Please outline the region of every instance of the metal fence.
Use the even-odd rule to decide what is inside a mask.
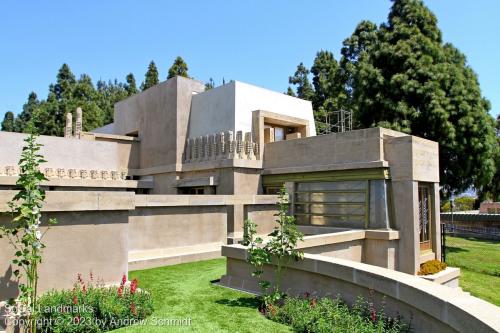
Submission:
[[[441,223],[441,251],[442,261],[446,262],[446,253],[449,252],[450,248],[454,248],[457,247],[453,243],[453,237],[469,238],[485,240],[500,241],[500,228],[490,227],[472,226],[468,226],[458,225],[447,223]]]

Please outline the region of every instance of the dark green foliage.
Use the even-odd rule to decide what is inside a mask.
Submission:
[[[458,211],[468,211],[473,210],[477,200],[475,197],[464,195],[465,196],[458,197],[454,199],[454,204],[453,211],[457,212]],[[450,212],[451,210],[451,204],[450,200],[444,200],[442,203],[441,207],[441,211],[444,212]]]
[[[488,114],[489,102],[482,97],[477,77],[467,63],[464,55],[450,44],[443,44],[436,17],[420,0],[395,0],[390,12],[388,22],[383,24],[379,28],[368,22],[362,22],[356,29],[352,36],[344,41],[342,65],[350,76],[348,89],[352,92],[351,102],[356,113],[356,118],[362,127],[379,126],[387,127],[436,141],[440,143],[441,182],[445,196],[463,191],[472,186],[479,190],[491,181],[495,171],[493,156],[496,149],[492,117]]]
[[[354,112],[354,126],[360,128],[379,126],[393,129],[435,141],[440,144],[440,180],[444,197],[462,192],[472,187],[476,189],[481,198],[500,196],[498,169],[500,165],[500,150],[498,140],[495,136],[495,122],[489,114],[490,104],[481,94],[477,76],[469,66],[464,55],[450,43],[443,43],[436,16],[419,0],[394,0],[387,21],[379,26],[369,21],[360,22],[351,36],[343,42],[339,64],[328,51],[318,51],[312,69],[314,90],[310,88],[307,68],[300,63],[294,76],[289,79],[290,83],[297,84],[297,96],[312,101],[317,122],[326,122],[331,111],[345,108]]]
[[[129,73],[126,77],[126,82],[125,89],[127,92],[128,96],[131,96],[137,93],[138,91],[136,84],[136,81],[134,75],[131,73]]]
[[[312,101],[314,97],[314,91],[312,86],[307,75],[311,72],[303,65],[305,64],[301,63],[297,67],[297,69],[294,75],[289,77],[289,83],[297,86],[296,91],[297,89],[296,96],[299,98],[307,100]]]
[[[178,56],[174,61],[174,62],[170,68],[169,67],[167,79],[169,79],[175,77],[175,76],[188,77],[188,67],[184,60],[183,61],[182,57]]]
[[[296,97],[296,95],[292,87],[289,86],[287,89],[287,90],[286,94],[293,97]]]
[[[205,83],[205,90],[209,90],[214,88],[215,86],[214,80],[211,77],[207,83]]]
[[[159,83],[159,75],[158,70],[154,61],[151,61],[148,67],[147,71],[145,75],[145,80],[141,85],[141,90],[143,91]]]
[[[5,113],[4,119],[1,124],[1,129],[2,131],[13,132],[15,131],[15,127],[14,124],[15,124],[14,120],[14,116],[13,112],[9,111]]]
[[[335,332],[380,333],[384,332],[388,333],[405,332],[409,332],[409,325],[405,323],[399,318],[390,318],[384,312],[383,305],[380,310],[375,309],[373,302],[369,302],[359,297],[352,308],[339,299],[322,298],[316,299],[307,294],[303,297],[288,297],[277,304],[269,304],[266,309],[266,317],[274,321],[291,326],[295,332],[328,333]]]
[[[153,302],[149,293],[136,288],[137,281],[127,286],[123,280],[119,287],[105,287],[90,281],[85,283],[79,275],[78,281],[74,286],[73,290],[51,291],[39,298],[37,318],[40,332],[48,333],[55,332],[103,332],[134,324],[143,320],[153,312]]]

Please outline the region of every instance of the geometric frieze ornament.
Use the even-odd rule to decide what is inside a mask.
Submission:
[[[46,168],[45,167],[44,172],[45,177],[50,178],[54,177],[55,173],[54,175],[54,170],[51,168]]]
[[[17,171],[15,166],[8,166],[5,168],[5,172],[7,176],[13,176],[17,175]]]
[[[74,179],[78,177],[78,174],[76,169],[70,169],[69,168],[68,173],[69,178]]]
[[[80,169],[80,178],[83,179],[87,179],[89,178],[89,174],[88,170],[82,169]]]
[[[185,151],[183,159],[183,163],[187,163],[200,162],[210,160],[235,159],[241,159],[254,160],[259,159],[260,153],[260,148],[258,143],[254,142],[251,132],[246,132],[243,136],[243,131],[236,131],[236,138],[233,131],[229,130],[192,138],[186,138]]]
[[[98,170],[90,170],[90,173],[91,179],[96,180],[100,178],[100,174]]]
[[[65,178],[66,176],[66,170],[62,168],[58,168],[57,170],[57,174],[58,178]]]

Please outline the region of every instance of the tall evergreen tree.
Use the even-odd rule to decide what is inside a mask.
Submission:
[[[214,88],[215,86],[214,80],[211,77],[207,83],[205,83],[205,90],[209,90]]]
[[[13,112],[9,111],[7,111],[1,124],[1,129],[2,131],[13,132],[15,128],[14,127],[14,116]]]
[[[154,61],[151,61],[148,67],[148,69],[145,75],[145,80],[141,85],[141,90],[143,91],[159,83],[159,77],[158,70]]]
[[[296,95],[292,87],[289,86],[287,89],[286,94],[293,97],[296,97]]]
[[[314,91],[312,86],[309,80],[308,76],[310,72],[304,65],[305,64],[301,63],[297,66],[297,69],[294,75],[289,77],[289,83],[297,86],[296,91],[297,89],[296,97],[307,100],[312,101],[314,97]]]
[[[23,105],[23,109],[21,113],[17,116],[15,120],[14,131],[19,132],[25,132],[27,125],[30,121],[37,110],[40,104],[36,92],[31,92],[28,97],[27,102]]]
[[[440,145],[441,182],[445,196],[463,191],[473,186],[479,191],[492,180],[495,170],[494,154],[496,142],[493,119],[488,113],[490,106],[488,101],[482,97],[477,76],[467,64],[465,56],[450,44],[443,44],[436,17],[420,0],[394,0],[387,22],[378,28],[371,22],[361,22],[351,37],[344,41],[342,68],[350,77],[347,81],[352,107],[356,112],[355,116],[363,127],[383,126],[437,141]]]
[[[168,73],[167,80],[176,76],[189,77],[188,74],[188,67],[184,60],[183,61],[182,57],[178,56],[174,61],[174,62],[170,68],[169,68]]]
[[[128,96],[130,96],[136,94],[138,91],[136,84],[136,81],[134,75],[131,73],[129,73],[126,77],[126,84],[125,88],[127,92]]]

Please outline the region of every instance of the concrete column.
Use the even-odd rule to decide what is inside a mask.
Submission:
[[[394,181],[393,179],[392,184],[394,208],[395,228],[400,231],[401,238],[399,239],[397,259],[397,270],[410,274],[415,274],[419,271],[420,257],[419,228],[418,214],[418,182],[408,180]]]
[[[216,134],[211,134],[209,138],[209,143],[210,147],[209,155],[211,160],[215,160],[217,155],[216,152]]]
[[[432,248],[437,260],[441,260],[441,239],[440,216],[440,200],[439,183],[433,183],[432,192],[432,204],[431,211],[432,215],[431,233]]]
[[[83,123],[82,110],[79,106],[76,111],[76,116],[75,133],[75,137],[79,139],[81,138],[82,130]]]
[[[209,160],[210,158],[210,144],[209,139],[210,141],[210,137],[208,134],[203,137],[203,159],[205,160]]]
[[[242,159],[244,158],[245,154],[244,155],[243,136],[242,131],[237,131],[236,134],[236,145],[235,158]]]
[[[225,132],[224,136],[225,148],[224,154],[227,159],[231,159],[235,158],[235,154],[236,146],[235,148],[236,143],[235,143],[233,131],[230,130]]]
[[[245,140],[244,144],[245,150],[245,154],[247,155],[247,159],[254,160],[255,160],[255,154],[254,156],[253,146],[252,133],[250,132],[246,132],[245,135]]]
[[[64,136],[66,138],[70,138],[73,136],[72,123],[72,114],[68,112],[66,115],[66,123],[65,127]]]

